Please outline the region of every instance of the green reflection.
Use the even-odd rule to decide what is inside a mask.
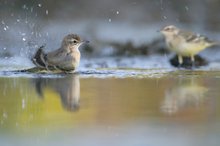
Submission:
[[[0,78],[0,127],[1,131],[23,133],[30,133],[34,130],[40,133],[46,129],[50,131],[68,128],[85,127],[85,125],[91,127],[102,125],[115,125],[119,126],[134,121],[146,122],[153,121],[158,122],[176,119],[182,120],[183,117],[191,122],[198,122],[210,120],[210,115],[214,115],[218,117],[219,110],[218,106],[219,96],[218,86],[220,82],[219,78],[203,75],[195,76],[186,74],[182,75],[174,73],[168,76],[160,78],[90,78],[83,78],[78,75],[68,75],[61,78]]]
[[[71,75],[64,78],[37,78],[32,80],[35,85],[36,92],[38,93],[39,97],[44,98],[45,95],[44,90],[45,88],[49,88],[51,89],[59,95],[61,99],[61,103],[62,103],[64,109],[70,111],[75,111],[79,109],[80,90],[80,86],[79,75]]]
[[[59,127],[63,121],[67,123],[74,123],[72,116],[69,112],[76,111],[79,109],[80,88],[79,75],[72,75],[61,78],[39,78],[35,79],[21,78],[0,78],[1,85],[0,92],[0,126],[2,130],[12,130],[21,131],[28,131],[39,126],[45,128],[52,128]],[[54,123],[53,121],[59,121]],[[58,120],[61,118],[63,120]]]

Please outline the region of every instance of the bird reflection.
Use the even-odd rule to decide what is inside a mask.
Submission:
[[[207,88],[201,84],[201,83],[198,79],[190,78],[192,79],[187,79],[180,83],[174,84],[173,87],[167,90],[166,90],[165,94],[164,99],[162,102],[161,108],[162,112],[166,113],[167,114],[174,114],[188,108],[194,108],[198,107],[203,103],[204,103],[207,91],[208,91],[208,88]]]
[[[79,75],[73,74],[62,78],[38,78],[33,80],[34,82],[35,87],[37,94],[38,92],[39,97],[44,98],[44,94],[43,90],[48,87],[52,89],[60,95],[61,100],[63,108],[68,111],[76,111],[79,109],[80,105],[79,106],[80,92],[80,86]]]

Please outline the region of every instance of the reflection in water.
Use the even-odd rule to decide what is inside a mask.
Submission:
[[[126,145],[161,145],[165,146],[176,145],[199,146],[218,145],[220,133],[219,125],[220,117],[220,104],[219,92],[220,78],[210,74],[191,79],[185,73],[184,76],[168,76],[160,78],[135,78],[131,77],[127,78],[104,78],[86,77],[74,75],[66,75],[62,78],[53,79],[44,77],[40,79],[26,78],[0,78],[0,137],[1,145],[39,145],[43,146],[50,145],[86,145],[90,146],[103,145],[113,145],[117,146]],[[164,115],[158,109],[162,105],[162,111],[175,113],[174,116]],[[75,110],[79,108],[79,96],[82,103],[80,105],[80,111],[73,113],[65,110]],[[202,84],[205,79],[206,85]],[[198,111],[195,107],[199,107]],[[43,100],[38,97],[44,98]],[[165,96],[165,98],[159,98]]]
[[[208,88],[207,88],[201,84],[199,80],[195,78],[190,78],[192,79],[187,79],[183,81],[185,82],[178,83],[173,85],[172,88],[167,89],[165,92],[164,100],[162,102],[161,108],[162,112],[169,114],[173,114],[188,108],[195,108],[204,103],[205,95],[207,94],[205,94],[208,90]]]
[[[43,90],[48,87],[52,89],[60,95],[61,101],[64,108],[65,109],[69,111],[75,111],[79,109],[80,90],[80,86],[79,75],[74,75],[76,74],[68,76],[67,76],[64,78],[38,78],[33,80],[35,85],[36,90],[39,96],[39,97],[44,98],[44,94]]]

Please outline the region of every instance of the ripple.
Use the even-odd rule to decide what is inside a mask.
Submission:
[[[169,57],[165,56],[153,55],[154,56],[130,57],[112,57],[90,58],[91,59],[83,58],[80,65],[77,71],[72,74],[80,74],[80,76],[85,78],[89,77],[100,78],[107,78],[111,77],[120,78],[125,78],[129,77],[138,78],[159,78],[165,76],[171,72],[174,72],[178,70],[170,65],[168,59],[169,61]],[[33,65],[28,58],[18,57],[13,57],[6,59],[0,59],[0,77],[14,77],[37,78],[61,78],[65,76],[70,74],[60,73],[50,73],[52,72],[44,73],[37,73],[19,72],[19,70],[31,68],[33,67]],[[192,71],[220,71],[220,62],[216,61],[212,61],[206,66],[197,69],[189,70]],[[181,69],[178,71],[188,71],[185,69]]]

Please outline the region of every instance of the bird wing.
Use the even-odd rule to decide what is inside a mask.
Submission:
[[[37,51],[31,60],[32,60],[32,61],[37,67],[41,67],[44,68],[45,66],[45,55],[46,55],[43,50],[43,48],[46,46],[41,46]]]
[[[210,43],[210,44],[214,42],[208,39],[208,38],[203,35],[202,35],[195,33],[187,31],[182,31],[184,30],[180,31],[179,30],[179,35],[184,38],[186,42],[201,43]]]
[[[54,66],[58,66],[60,63],[64,61],[67,53],[66,52],[66,51],[60,48],[61,49],[54,50],[56,51],[49,52],[46,56],[46,58],[48,65]]]
[[[199,34],[192,33],[194,32],[185,31],[181,30],[180,32],[179,30],[179,36],[183,37],[186,41],[186,42],[190,42],[196,39],[198,35]]]
[[[66,49],[61,48],[52,52],[50,52],[46,55],[46,59],[47,67],[49,70],[58,70],[56,69],[60,70],[71,71],[75,69],[75,66],[73,66],[73,59],[71,55],[70,56]]]

